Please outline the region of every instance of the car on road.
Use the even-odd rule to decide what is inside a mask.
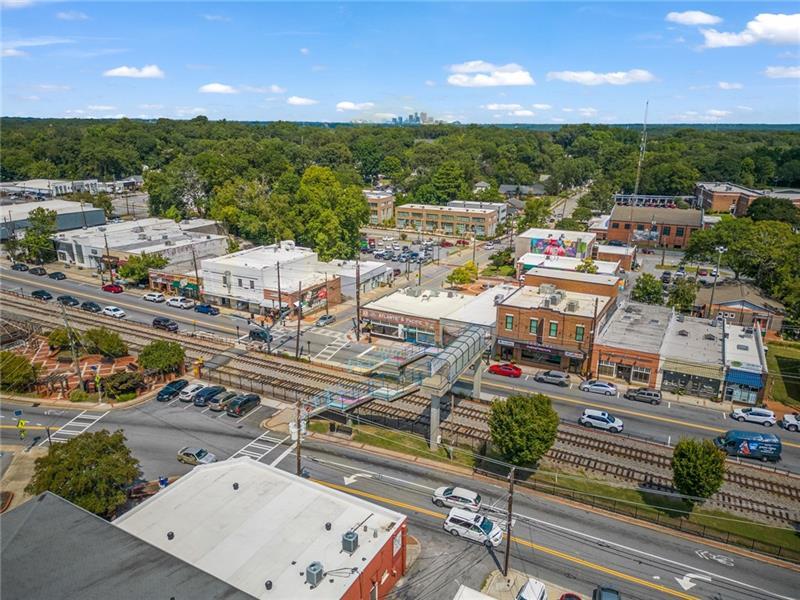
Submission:
[[[192,402],[195,395],[207,386],[203,385],[205,384],[195,383],[187,386],[182,389],[179,395],[179,400],[182,402]]]
[[[653,388],[634,388],[626,391],[623,396],[625,399],[643,402],[648,402],[651,404],[656,405],[661,403],[662,397],[661,391]]]
[[[789,431],[795,432],[800,431],[800,413],[785,414],[780,422],[781,427]]]
[[[171,332],[177,332],[179,328],[178,323],[171,319],[166,317],[157,317],[153,319],[152,326],[157,329],[160,329]]]
[[[622,600],[621,594],[614,588],[606,586],[598,586],[593,590],[592,595],[592,600]]]
[[[28,272],[33,275],[39,276],[43,276],[47,275],[47,271],[42,267],[33,267],[35,268],[31,268]]]
[[[643,254],[654,254],[654,250],[651,248],[641,248],[642,255]]]
[[[454,244],[451,242],[447,240],[442,240],[440,244],[440,247],[446,248],[453,247]]]
[[[177,455],[177,458],[179,462],[191,465],[197,465],[208,464],[216,462],[216,456],[203,448],[191,447],[185,447],[180,449]]]
[[[114,283],[110,283],[102,286],[102,291],[115,294],[123,293],[124,289],[121,285]]]
[[[518,378],[522,375],[522,370],[518,366],[508,363],[501,364],[494,364],[489,367],[488,371],[493,374],[505,376],[514,378]]]
[[[193,405],[200,407],[204,407],[208,405],[208,400],[215,395],[226,391],[225,386],[216,385],[212,386],[209,386],[196,393],[193,398]]]
[[[616,385],[608,382],[593,379],[582,382],[579,386],[580,391],[603,394],[607,396],[615,396],[618,392]]]
[[[713,277],[718,277],[719,273],[717,268],[713,268],[710,273],[710,276]]]
[[[219,309],[214,306],[207,304],[198,304],[194,307],[194,311],[198,313],[205,314],[213,316],[219,315],[220,313]]]
[[[31,292],[31,296],[36,299],[46,301],[50,301],[53,297],[48,291],[44,290],[35,290]]]
[[[324,327],[332,323],[336,320],[335,315],[327,314],[322,316],[316,321],[315,326],[320,327]]]
[[[224,391],[213,396],[208,399],[209,409],[215,412],[221,412],[226,410],[228,405],[232,399],[238,396],[237,392],[229,391]]]
[[[162,293],[158,292],[148,292],[141,298],[145,301],[157,303],[165,302],[165,297]]]
[[[227,415],[237,417],[243,416],[260,406],[260,397],[255,394],[243,394],[234,398],[230,401],[226,410]]]
[[[525,584],[518,592],[514,600],[547,600],[547,590],[545,584],[533,578],[529,578]]]
[[[606,430],[612,433],[617,433],[622,431],[624,427],[623,421],[607,412],[594,409],[585,409],[578,420],[579,424],[583,425],[590,428],[596,428]]]
[[[756,407],[752,407],[748,408],[739,408],[735,409],[730,413],[730,417],[735,420],[741,422],[750,422],[770,427],[776,424],[777,420],[775,414],[772,410]]]
[[[486,242],[485,248],[486,250],[490,250],[494,249],[495,246],[493,242],[488,242],[487,244]]]
[[[189,385],[188,381],[184,379],[177,379],[167,384],[157,393],[156,400],[160,402],[169,401],[178,395],[183,389]]]
[[[127,315],[121,308],[114,306],[107,306],[103,308],[102,313],[104,315],[119,319],[123,318]]]
[[[79,300],[73,296],[69,295],[61,295],[56,298],[57,302],[63,305],[72,307],[77,306],[81,303]]]
[[[11,269],[15,271],[24,272],[29,270],[29,266],[23,263],[14,263],[11,265]]]
[[[98,303],[90,301],[85,301],[80,305],[80,309],[89,312],[94,313],[98,313],[102,312],[102,307]]]
[[[554,370],[549,370],[538,373],[534,376],[534,380],[541,383],[547,383],[561,386],[562,387],[567,387],[570,382],[570,375],[566,372]]]
[[[558,600],[582,600],[580,596],[576,594],[571,592],[568,592],[561,595]]]
[[[466,509],[473,512],[477,512],[481,506],[481,496],[475,492],[459,487],[451,487],[443,486],[435,490],[432,497],[432,503],[438,507],[442,507],[446,506]]]
[[[166,302],[167,306],[179,308],[184,309],[191,309],[196,305],[195,301],[188,298],[181,296],[169,298]]]
[[[53,272],[48,275],[49,278],[54,280],[58,280],[58,281],[67,279],[66,275],[62,272],[58,271],[54,272]]]
[[[443,524],[444,530],[456,537],[460,537],[481,543],[489,548],[499,546],[503,539],[503,531],[499,526],[484,516],[462,509],[453,507],[450,511]]]

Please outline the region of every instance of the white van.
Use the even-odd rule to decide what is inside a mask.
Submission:
[[[482,515],[458,508],[452,508],[444,522],[443,526],[444,530],[457,537],[461,537],[481,543],[488,547],[496,547],[501,544],[503,537],[503,530],[497,525]]]
[[[545,585],[541,582],[533,578],[529,578],[527,582],[520,590],[517,595],[515,600],[547,600],[547,593]]]

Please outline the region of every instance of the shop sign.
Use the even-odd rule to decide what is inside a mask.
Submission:
[[[549,347],[533,344],[520,344],[527,349],[539,352],[548,353],[554,353],[558,352],[557,350]]]
[[[584,358],[584,354],[580,352],[574,352],[566,351],[565,350],[564,355],[571,358],[583,359]]]
[[[515,343],[512,341],[510,341],[502,339],[498,339],[497,342],[500,345],[508,347],[514,347]]]

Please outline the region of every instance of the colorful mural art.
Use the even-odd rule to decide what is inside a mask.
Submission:
[[[530,252],[534,254],[541,254],[553,256],[564,256],[578,258],[584,258],[588,250],[588,243],[582,240],[566,239],[563,234],[559,237],[541,238],[532,238],[530,245]]]

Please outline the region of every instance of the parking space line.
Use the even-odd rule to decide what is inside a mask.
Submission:
[[[263,407],[260,405],[250,412],[246,414],[242,417],[236,420],[236,423],[240,423],[242,421],[255,413]]]

